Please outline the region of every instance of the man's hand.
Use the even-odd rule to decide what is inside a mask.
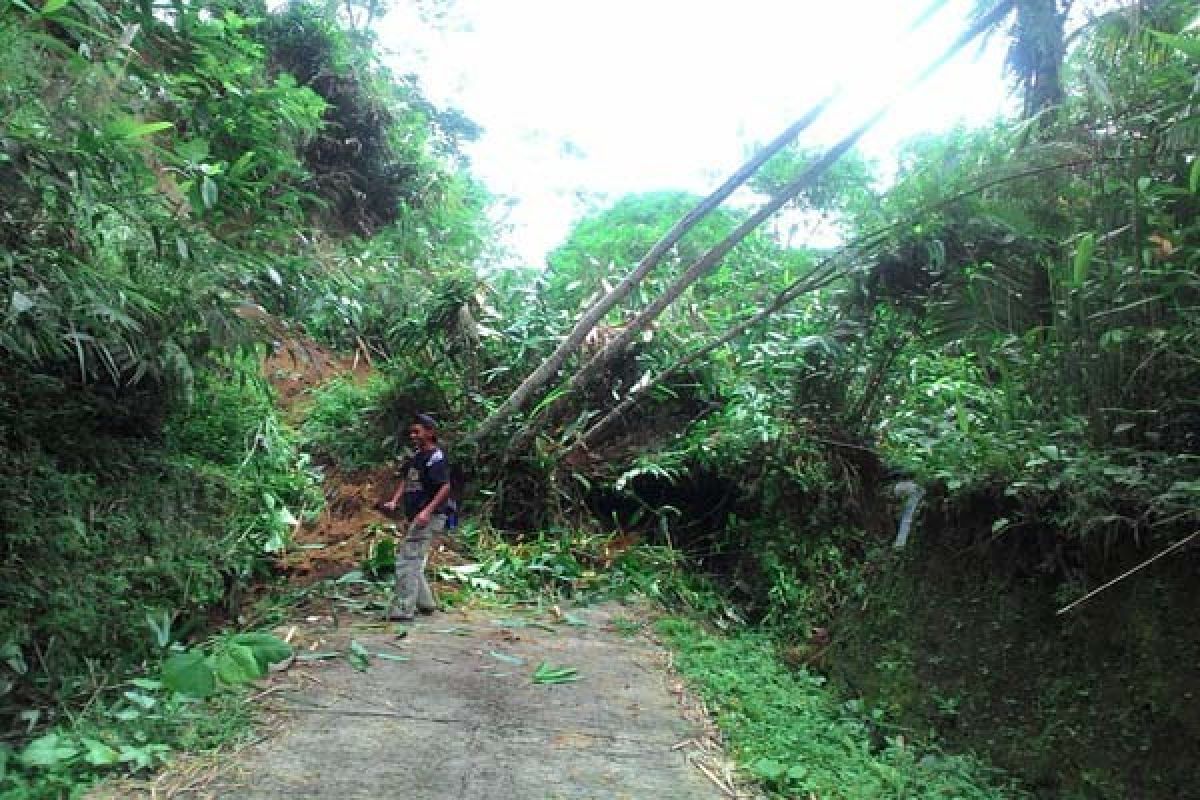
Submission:
[[[417,526],[423,527],[429,524],[431,520],[431,515],[427,509],[424,509],[416,515],[413,520],[413,523]]]
[[[382,504],[382,508],[388,511],[395,511],[398,503],[394,500],[388,500]]]

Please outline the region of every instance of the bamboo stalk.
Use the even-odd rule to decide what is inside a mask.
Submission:
[[[1200,529],[1181,540],[1175,543],[1151,558],[1141,563],[1081,597],[1067,606],[1060,609],[1056,612],[1056,616],[1061,615],[1073,609],[1098,594],[1106,590],[1112,586],[1183,546],[1200,536]]]

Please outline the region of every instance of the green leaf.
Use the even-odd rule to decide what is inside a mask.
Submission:
[[[207,159],[210,152],[210,142],[202,138],[194,138],[175,144],[174,151],[177,156],[192,165],[199,165]]]
[[[120,761],[134,764],[137,769],[147,769],[153,766],[156,761],[162,761],[169,749],[166,745],[158,744],[149,744],[138,746],[123,744],[120,747]]]
[[[460,628],[456,626],[451,626],[453,627],[436,629],[431,630],[432,633],[462,636],[470,636],[472,632],[468,629]]]
[[[105,766],[120,763],[120,755],[117,750],[96,739],[85,737],[80,740],[85,748],[84,759],[87,763],[96,766]]]
[[[216,204],[218,196],[218,189],[216,184],[211,177],[206,175],[202,178],[201,185],[201,195],[203,203],[206,208],[211,208]]]
[[[555,667],[546,662],[541,662],[532,676],[533,684],[557,684],[577,681],[581,679],[576,668],[564,666]]]
[[[363,645],[356,640],[351,640],[349,648],[347,651],[347,658],[351,666],[358,671],[365,672],[369,668],[370,660],[370,653]]]
[[[789,780],[796,781],[800,781],[805,779],[808,777],[809,771],[805,766],[797,764],[790,767],[786,773]]]
[[[19,291],[14,290],[11,296],[10,307],[10,314],[15,317],[34,307],[35,303],[29,296]]]
[[[250,682],[263,676],[266,671],[265,667],[259,664],[251,648],[231,642],[215,655],[215,672],[222,682],[231,685],[236,685]]]
[[[260,632],[256,633],[244,633],[233,636],[230,641],[236,644],[249,648],[265,673],[266,669],[272,664],[283,662],[292,656],[293,651],[290,645],[272,634]]]
[[[155,697],[140,692],[130,691],[123,692],[124,697],[144,709],[152,709],[157,705],[158,701]]]
[[[24,675],[28,668],[20,648],[14,642],[6,642],[0,649],[0,661],[9,667],[11,670],[19,675]]]
[[[1200,156],[1194,157],[1191,165],[1189,181],[1190,190],[1193,194],[1200,193]]]
[[[49,733],[30,742],[20,754],[17,759],[22,765],[29,767],[52,768],[75,757],[79,751],[70,741],[56,733]]]
[[[1161,41],[1185,54],[1190,60],[1200,60],[1200,38],[1192,36],[1183,36],[1170,34],[1158,31],[1150,31],[1150,33]]]
[[[231,167],[228,174],[232,178],[239,178],[251,165],[256,155],[255,150],[249,150],[237,159]]]
[[[174,127],[173,123],[163,121],[159,122],[141,123],[131,117],[122,117],[108,124],[105,129],[105,134],[111,138],[122,139],[132,139],[142,137]]]
[[[215,689],[215,675],[204,653],[196,650],[184,653],[176,654],[167,659],[163,666],[161,678],[164,686],[173,691],[197,697],[208,697]]]
[[[66,6],[71,0],[46,0],[42,8],[40,13],[44,16],[53,14]]]
[[[754,773],[763,778],[770,781],[774,781],[784,776],[787,771],[787,767],[779,761],[769,758],[760,758],[752,764],[751,768]]]
[[[515,656],[499,652],[493,650],[489,652],[492,657],[507,663],[515,665],[521,665],[525,663],[525,659]]]
[[[1080,238],[1073,261],[1072,284],[1075,288],[1082,287],[1087,278],[1096,244],[1096,238],[1094,233],[1088,232]]]

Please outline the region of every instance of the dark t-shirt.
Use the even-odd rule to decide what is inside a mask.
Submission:
[[[449,473],[448,464],[442,449],[436,448],[426,452],[418,452],[405,461],[402,468],[405,482],[404,501],[405,513],[411,519],[424,509],[441,487],[449,482]],[[448,502],[444,501],[433,513],[446,514]]]

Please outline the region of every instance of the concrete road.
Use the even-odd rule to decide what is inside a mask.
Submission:
[[[390,626],[379,628],[344,626],[321,643],[321,651],[345,651],[353,637],[370,655],[366,671],[356,670],[345,657],[298,663],[277,679],[267,695],[269,708],[282,717],[278,734],[240,753],[205,790],[208,796],[233,800],[279,798],[384,798],[498,800],[649,798],[661,800],[729,797],[690,762],[700,751],[689,742],[702,741],[708,732],[695,714],[686,721],[661,648],[644,636],[627,637],[611,624],[614,617],[637,617],[637,611],[614,605],[570,611],[571,625],[547,613],[480,612],[425,616],[400,639]],[[554,685],[535,684],[531,678],[541,662],[577,668],[579,681]]]

